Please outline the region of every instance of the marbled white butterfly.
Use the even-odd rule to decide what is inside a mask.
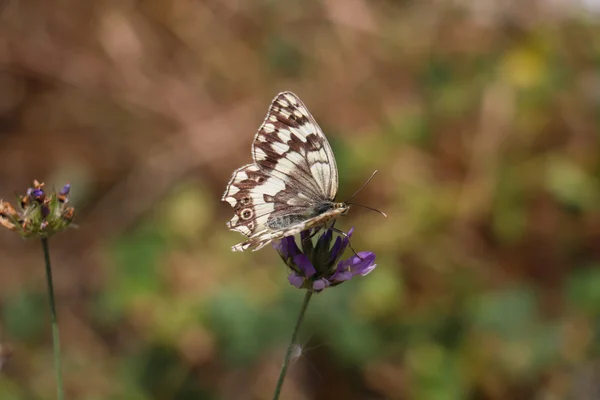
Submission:
[[[235,171],[222,198],[234,208],[235,215],[227,224],[230,229],[248,236],[247,240],[232,247],[232,251],[258,250],[272,241],[296,234],[307,229],[325,227],[339,216],[348,213],[350,204],[334,202],[338,187],[338,172],[333,152],[324,134],[301,100],[293,92],[282,92],[275,97],[264,121],[255,136],[252,146],[253,163],[243,166]]]

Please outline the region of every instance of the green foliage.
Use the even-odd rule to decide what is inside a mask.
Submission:
[[[575,270],[570,274],[566,286],[566,292],[569,303],[578,310],[585,312],[592,316],[596,316],[600,315],[600,265],[596,264],[592,264],[587,268]]]
[[[472,325],[479,329],[492,331],[507,339],[517,339],[528,329],[535,324],[534,317],[537,311],[536,296],[535,292],[528,286],[507,288],[499,292],[486,292],[474,298],[469,307],[469,316]]]
[[[225,361],[235,365],[246,365],[258,358],[260,354],[264,352],[268,344],[275,338],[282,338],[281,331],[277,332],[277,326],[281,327],[282,321],[276,321],[274,325],[269,317],[268,313],[250,304],[242,297],[234,292],[226,291],[215,297],[208,306],[207,317],[208,326],[214,331],[218,338],[221,352]],[[289,317],[288,322],[293,321]]]
[[[160,271],[160,260],[165,244],[165,239],[155,226],[149,224],[140,228],[126,237],[119,238],[113,246],[114,266],[110,273],[110,285],[112,289],[110,293],[104,292],[99,294],[96,305],[96,317],[101,321],[108,323],[118,322],[137,301],[146,297],[152,297],[161,292],[162,286]]]
[[[24,291],[16,296],[8,299],[3,306],[2,323],[7,335],[18,337],[23,341],[31,343],[40,339],[40,337],[45,336],[45,327],[49,321],[48,314],[48,306],[46,302],[46,297],[44,293],[32,292]]]
[[[266,57],[269,62],[271,68],[275,73],[284,77],[295,77],[301,74],[303,63],[303,55],[295,44],[279,36],[273,36],[268,42],[267,52]]]

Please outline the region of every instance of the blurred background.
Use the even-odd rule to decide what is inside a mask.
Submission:
[[[296,92],[315,116],[334,148],[340,173],[339,200],[349,197],[375,169],[381,171],[356,200],[387,212],[389,219],[357,207],[337,224],[343,230],[355,226],[354,248],[377,252],[377,270],[313,297],[300,337],[300,347],[284,388],[283,399],[421,399],[425,400],[600,399],[600,2],[596,0],[481,0],[367,1],[363,0],[161,1],[3,0],[0,10],[0,198],[11,201],[37,178],[55,189],[70,181],[78,226],[51,239],[66,385],[69,399],[270,399],[303,294],[287,283],[287,270],[271,247],[255,253],[231,253],[230,247],[244,238],[224,226],[233,210],[219,200],[234,169],[251,161],[250,145],[273,97],[283,89]],[[49,317],[41,245],[0,231],[0,399],[54,399],[55,390]]]

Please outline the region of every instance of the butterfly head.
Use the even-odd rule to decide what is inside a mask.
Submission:
[[[333,209],[339,210],[340,214],[340,215],[345,216],[349,212],[351,205],[345,202],[342,202],[338,203],[333,203]]]

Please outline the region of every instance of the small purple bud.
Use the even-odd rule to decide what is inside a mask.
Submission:
[[[31,193],[31,194],[36,200],[44,196],[44,192],[40,189],[33,189]]]
[[[59,194],[62,196],[67,196],[70,192],[70,190],[71,186],[69,182],[68,184],[64,185],[62,189],[60,190]]]

